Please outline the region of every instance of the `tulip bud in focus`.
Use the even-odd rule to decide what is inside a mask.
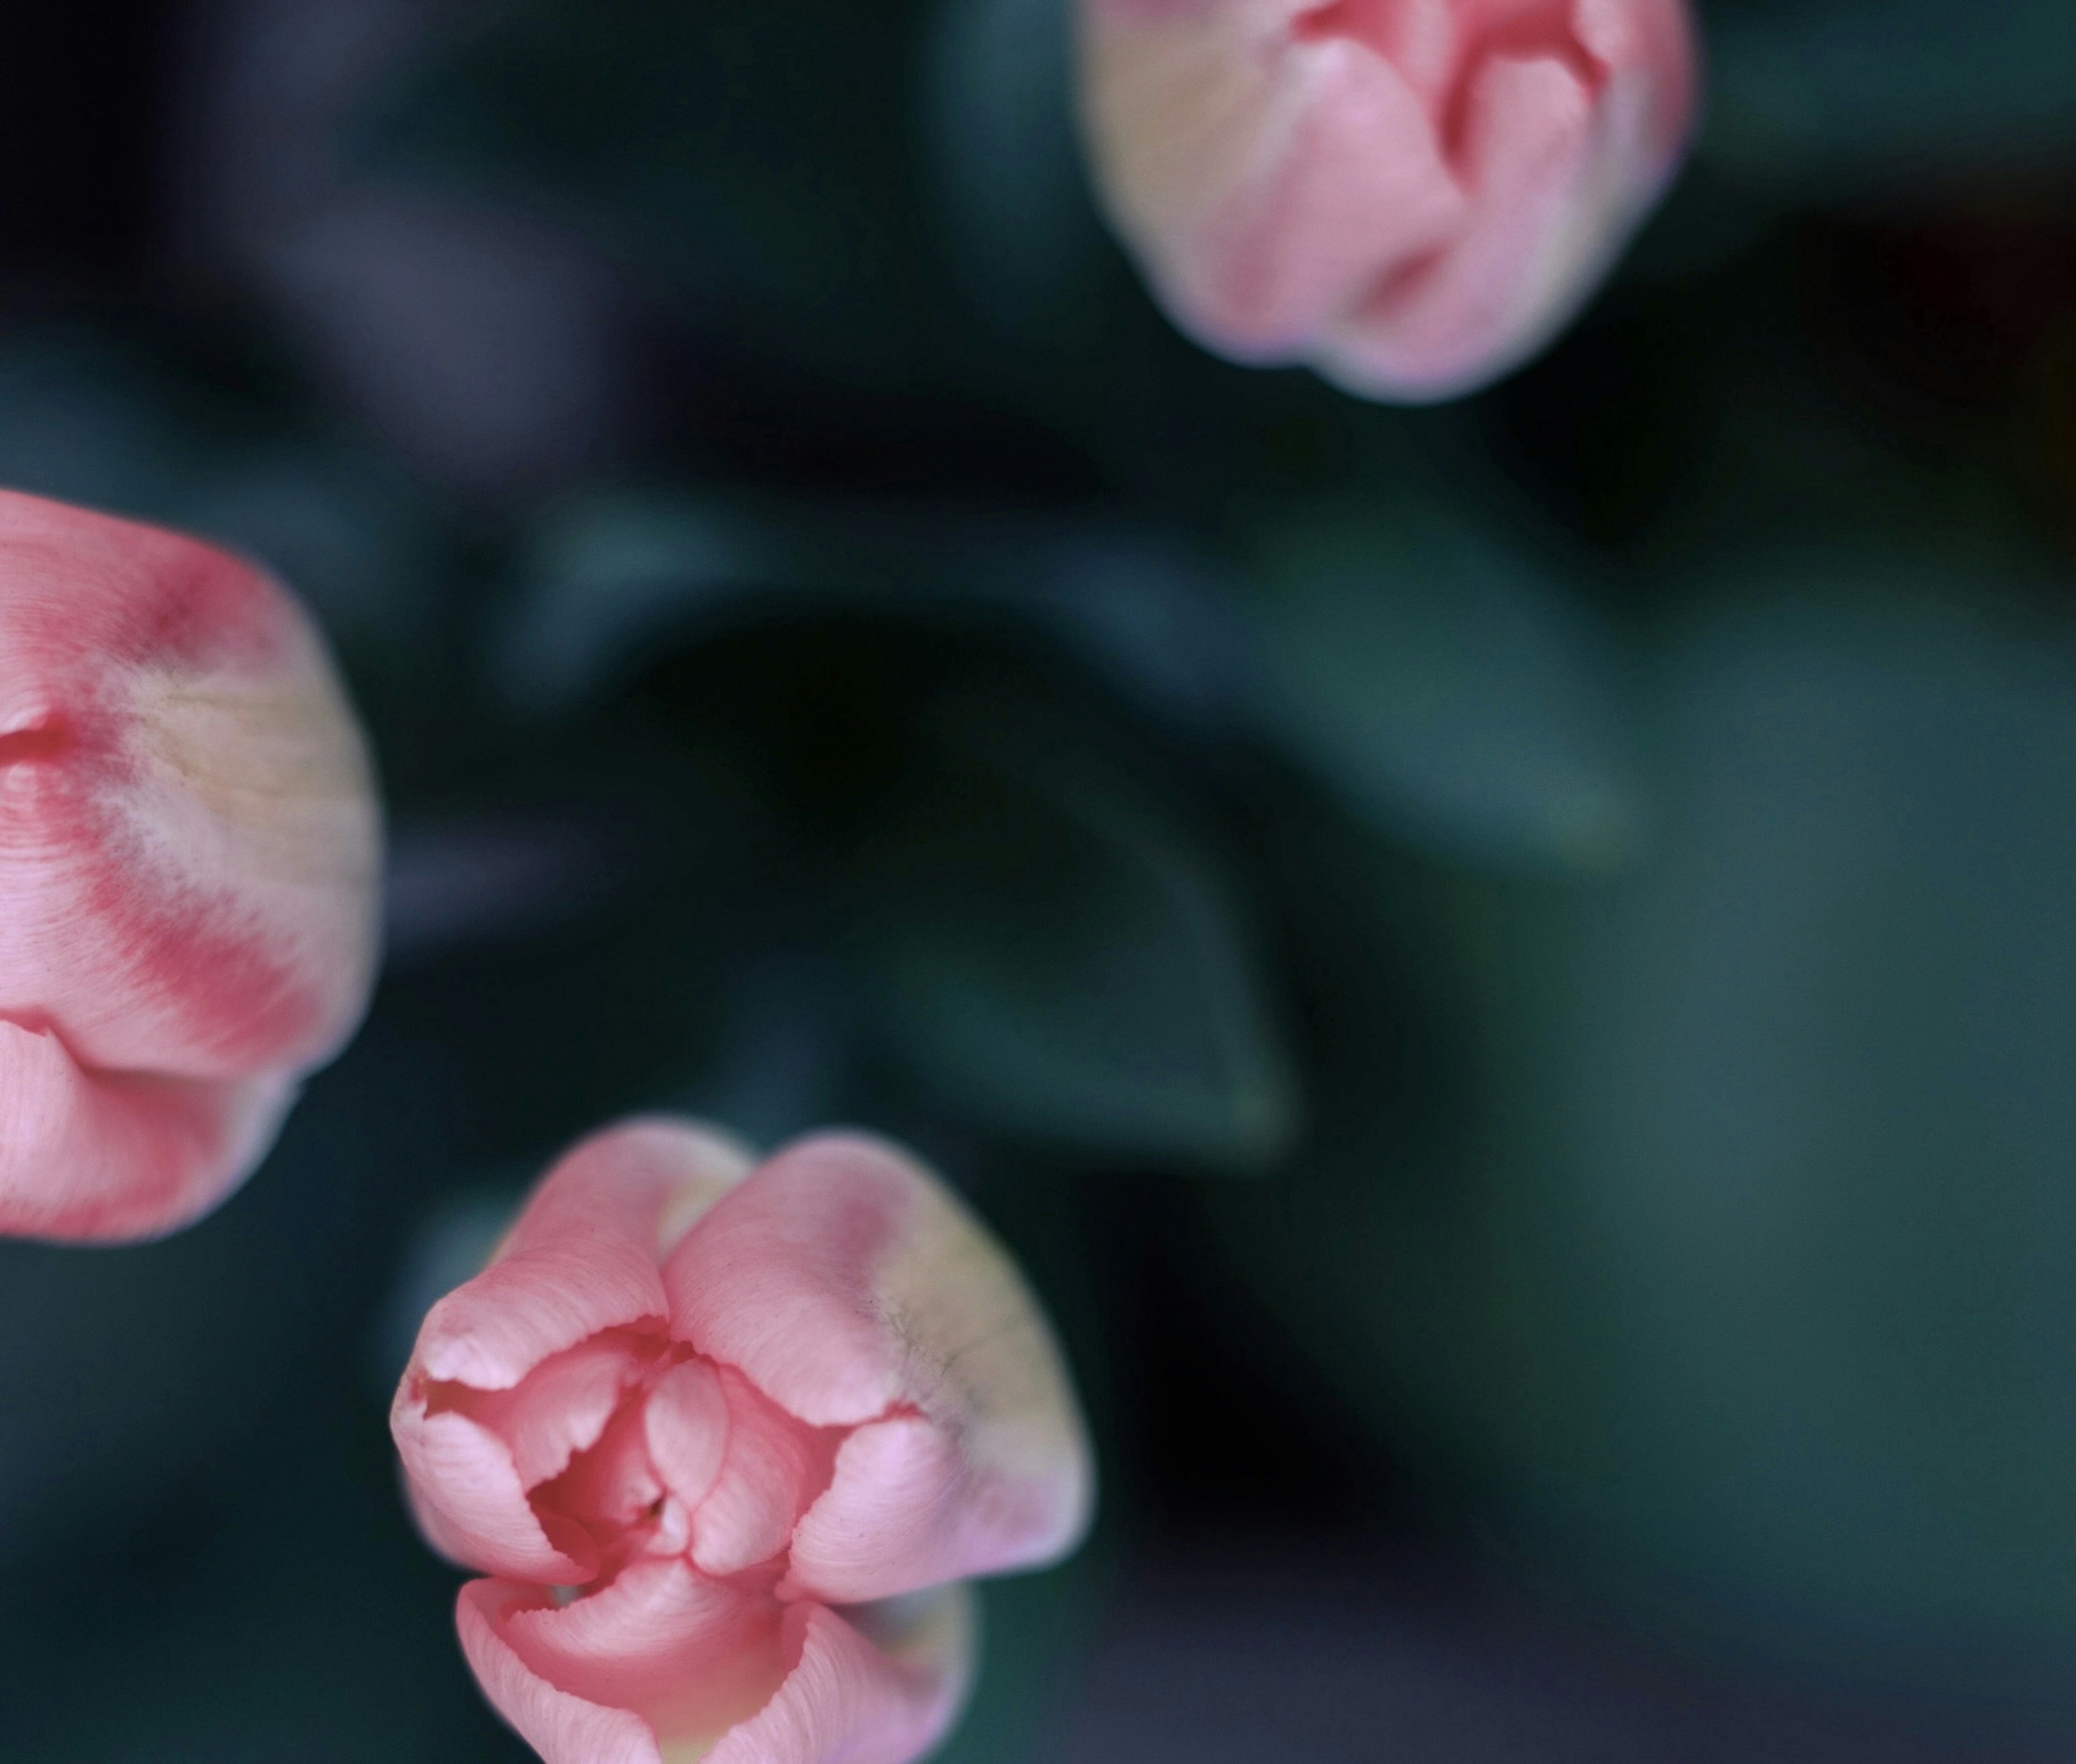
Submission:
[[[456,1614],[463,1647],[488,1700],[550,1764],[911,1764],[949,1730],[971,1677],[974,1637],[967,1577],[1036,1566],[1064,1555],[1086,1529],[1091,1493],[1088,1447],[1065,1368],[1036,1304],[1007,1256],[939,1181],[891,1145],[848,1134],[811,1137],[757,1164],[732,1143],[692,1126],[658,1119],[604,1131],[572,1150],[535,1190],[493,1263],[428,1314],[392,1413],[409,1498],[429,1543],[488,1576],[463,1588]]]
[[[1518,364],[1544,344],[1588,297],[1676,167],[1696,106],[1696,50],[1683,0],[1080,0],[1084,119],[1099,187],[1113,218],[1177,322],[1215,351],[1253,363],[1306,363],[1352,393],[1410,402],[1470,391]]]
[[[290,596],[252,567],[185,537],[27,496],[0,492],[0,1233],[69,1241],[139,1239],[188,1223],[220,1201],[264,1155],[304,1074],[338,1051],[364,1011],[376,949],[378,812],[363,742],[318,638]]]

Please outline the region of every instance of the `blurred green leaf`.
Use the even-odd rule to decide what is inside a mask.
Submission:
[[[15,333],[0,349],[0,483],[65,501],[179,528],[247,554],[276,571],[313,610],[336,640],[407,658],[422,641],[435,613],[431,593],[439,561],[427,513],[402,482],[348,450],[326,443],[184,371],[176,357],[93,332],[56,327]]]
[[[563,713],[620,689],[662,641],[681,635],[717,605],[754,597],[790,580],[798,567],[798,535],[776,521],[716,499],[625,493],[585,497],[550,511],[535,527],[512,613],[495,640],[491,665],[508,700],[534,712]]]
[[[169,413],[174,393],[168,375],[143,353],[82,332],[29,330],[10,335],[0,355],[0,482],[30,492],[114,512],[153,515],[174,498],[195,465],[197,446]]]
[[[904,800],[886,806],[866,855],[858,938],[885,1033],[944,1105],[995,1130],[1102,1156],[1247,1170],[1285,1152],[1298,1127],[1298,1100],[1229,879],[1153,798],[1108,766],[1068,730],[970,702],[947,712],[942,747]]]
[[[857,1015],[840,966],[816,953],[782,949],[744,961],[731,979],[729,1019],[712,1060],[668,1102],[675,1110],[729,1128],[751,1144],[776,1145],[846,1114]]]
[[[1318,1152],[1263,1201],[1238,1188],[1208,1194],[1241,1268],[1393,1440],[1445,1480],[1464,1472],[1547,1566],[1680,1627],[1858,1673],[2066,1706],[2066,1654],[2076,1631],[2076,1193],[2066,1177],[2076,1128],[2076,649],[2065,632],[2016,641],[1933,604],[1917,583],[1829,557],[1754,566],[1664,644],[1648,704],[1664,805],[1650,849],[1600,887],[1464,882],[1373,862],[1372,929],[1343,943],[1347,961],[1426,1014],[1376,1024],[1371,1106],[1349,1085],[1319,1092]],[[1441,1094],[1440,1131],[1422,1131],[1410,1095]],[[1360,859],[1336,886],[1360,890]]]
[[[263,561],[308,603],[334,637],[348,644],[379,645],[392,657],[408,659],[438,626],[438,582],[442,562],[424,508],[401,481],[351,457],[322,447],[276,443],[227,456],[199,475],[167,512],[172,522]]]
[[[654,280],[700,321],[837,375],[877,380],[934,371],[956,311],[911,190],[914,22],[898,12],[864,12],[833,0],[725,0],[686,9],[613,0],[516,0],[494,8],[389,95],[363,129],[363,155],[377,169],[489,187],[588,234],[621,266]]]
[[[1707,12],[1708,117],[1700,151],[1711,166],[1729,175],[1795,193],[1833,194],[1988,167],[2061,166],[2076,158],[2076,32],[2063,0],[2000,0],[1995,5],[1955,4],[1954,0],[1719,0]]]
[[[1048,326],[1084,338],[1100,328],[1115,257],[1089,190],[1078,133],[1070,6],[1063,0],[945,0],[929,42],[925,120],[936,183],[952,239],[976,296],[1007,330],[1023,334]]]
[[[1614,868],[1633,853],[1642,832],[1643,808],[1626,749],[1626,717],[1613,642],[1583,604],[1489,535],[1440,514],[1408,509],[1383,517],[1331,512],[1287,523],[1259,546],[1268,587],[1253,604],[1260,676],[1256,708],[1262,728],[1328,781],[1359,814],[1419,844],[1472,859],[1591,871]]]
[[[1048,1755],[1048,1744],[1061,1725],[1064,1712],[1058,1692],[1061,1678],[1078,1666],[1077,1654],[1086,1649],[1103,1571],[1085,1554],[1063,1567],[1038,1575],[989,1581],[978,1588],[982,1611],[980,1674],[972,1703],[950,1738],[932,1757],[934,1764],[1014,1764],[1023,1758]]]
[[[755,891],[769,880],[767,811],[720,767],[632,716],[532,747],[504,748],[496,778],[509,803],[488,814],[484,782],[471,779],[474,820],[405,824],[391,880],[404,934],[384,998],[388,1019],[429,1048],[467,1094],[491,1100],[469,1116],[460,1150],[482,1162],[538,1158],[617,1113],[677,1102],[689,1077],[720,1059],[729,991],[740,964],[756,956],[770,934]]]
[[[2007,643],[1953,616],[1827,611],[1810,596],[1719,616],[1685,635],[1667,658],[1666,750],[1685,783],[1679,835],[1651,874],[1581,927],[1578,1014],[1560,1043],[1576,1098],[1565,1127],[1584,1231],[1604,1255],[1621,1405],[1613,1420],[1617,1474],[1576,1490],[1584,1519],[1614,1531],[1655,1572],[1699,1577],[1846,1651],[1951,1635],[1962,1668],[1995,1676],[2003,1637],[2021,1638],[2007,1667],[2024,1681],[2024,1641],[2065,1647],[2076,1632],[2076,1516],[2058,1492],[2076,1477],[2076,1203],[2067,1168],[2076,1129],[2076,929],[2067,883],[2076,858],[2076,651]],[[1783,591],[1804,585],[1790,564],[1771,572]]]
[[[727,619],[812,597],[877,610],[1003,615],[1050,631],[1127,690],[1186,716],[1211,714],[1236,692],[1245,636],[1226,582],[1207,561],[1159,530],[1124,522],[999,514],[953,504],[889,509],[870,504],[624,491],[585,494],[551,508],[535,526],[519,592],[495,644],[492,666],[508,700],[537,713],[563,712],[617,691],[662,646]]]

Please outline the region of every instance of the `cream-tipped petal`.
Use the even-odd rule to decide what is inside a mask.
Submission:
[[[1245,362],[1307,362],[1352,392],[1414,402],[1453,395],[1498,376],[1539,347],[1587,297],[1676,168],[1696,105],[1695,31],[1683,0],[1078,0],[1084,131],[1098,187],[1116,226],[1176,321],[1212,349]]]
[[[903,1415],[862,1426],[846,1438],[837,1455],[832,1484],[802,1518],[793,1538],[788,1579],[790,1587],[831,1603],[848,1604],[886,1598],[957,1579],[1036,1565],[1056,1558],[1077,1538],[1083,1525],[1083,1492],[1078,1480],[1065,1476],[1011,1476],[976,1461],[965,1442],[941,1425],[918,1415]]]
[[[825,1519],[806,1530],[814,1566],[844,1576],[850,1598],[907,1592],[926,1561],[951,1573],[1035,1565],[1070,1548],[1087,1521],[1092,1477],[1087,1442],[1065,1368],[1046,1322],[1013,1263],[967,1210],[935,1177],[887,1143],[854,1135],[826,1135],[786,1148],[734,1190],[677,1247],[665,1268],[674,1331],[708,1355],[735,1367],[791,1414],[819,1427],[916,1417],[928,1430],[876,1434],[846,1462],[840,1453]],[[882,1555],[859,1529],[869,1521],[888,1540]],[[897,1511],[907,1500],[928,1504],[928,1512]]]
[[[0,492],[0,1021],[11,1040],[0,1062],[0,1232],[77,1241],[138,1239],[187,1224],[228,1195],[266,1152],[303,1075],[336,1053],[363,1015],[376,964],[380,814],[365,745],[319,637],[289,593],[251,565],[181,535],[12,492]]]
[[[334,1053],[363,1012],[375,967],[380,820],[366,748],[319,638],[293,600],[272,579],[238,558],[175,533],[15,492],[0,492],[0,1015],[40,1014],[94,1068],[226,1081],[307,1069]]]

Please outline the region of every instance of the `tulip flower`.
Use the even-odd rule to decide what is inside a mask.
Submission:
[[[378,816],[363,741],[318,638],[289,596],[253,567],[181,536],[23,495],[0,492],[0,1232],[67,1241],[133,1239],[172,1230],[217,1204],[270,1145],[302,1075],[337,1051],[363,1014],[375,963]]]
[[[1472,390],[1539,349],[1587,297],[1675,168],[1692,118],[1698,85],[1692,24],[1677,0],[1080,0],[1084,121],[1098,184],[1113,219],[1176,322],[1212,350],[1248,363],[1308,363],[1348,392],[1417,402]]]
[[[409,1500],[429,1543],[483,1575],[459,1592],[459,1639],[487,1697],[550,1764],[904,1764],[932,1747],[956,1717],[970,1672],[974,1634],[965,1578],[1046,1563],[1073,1547],[1089,1516],[1090,1456],[1065,1370],[1038,1309],[1007,1256],[940,1183],[893,1147],[858,1135],[826,1134],[796,1143],[759,1164],[724,1138],[689,1125],[652,1119],[601,1132],[568,1154],[537,1189],[489,1267],[429,1312],[392,1413]]]

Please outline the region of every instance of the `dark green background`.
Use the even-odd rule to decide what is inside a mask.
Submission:
[[[1106,1459],[1105,1525],[1076,1567],[990,1592],[989,1671],[956,1761],[1190,1758],[2034,1758],[2076,1732],[2076,35],[2062,0],[1717,0],[1704,9],[1712,95],[1692,165],[1609,288],[1545,359],[1472,400],[1403,413],[1205,357],[1165,326],[1090,209],[1071,130],[1065,16],[1054,0],[529,0],[415,29],[408,6],[141,3],[13,10],[0,88],[0,481],[201,529],[273,562],[330,628],[380,750],[395,828],[392,961],[370,1023],[247,1191],[201,1229],[142,1251],[0,1252],[0,1755],[44,1762],[517,1758],[472,1692],[450,1633],[451,1585],[401,1520],[382,1414],[416,1316],[563,1143],[632,1108],[702,1110],[766,1140],[837,1119],[905,1135],[940,1161],[1024,1257],[1070,1342]],[[1437,1575],[1475,1637],[1438,1664],[1393,1626],[1433,1625]],[[1258,1729],[1189,1722],[1241,1683]],[[1507,1750],[1476,1717],[1534,1683]]]

